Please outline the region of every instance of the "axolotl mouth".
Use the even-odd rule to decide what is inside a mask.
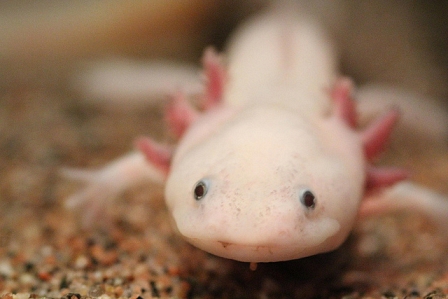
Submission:
[[[333,250],[340,245],[343,240],[337,234],[313,246],[303,246],[305,245],[300,243],[266,244],[249,244],[237,243],[219,240],[214,240],[194,238],[185,238],[188,242],[197,247],[210,253],[218,256],[243,262],[257,263],[262,262],[276,262],[297,259]]]
[[[279,255],[285,255],[283,246],[269,245],[258,245],[240,244],[223,241],[215,241],[193,238],[188,238],[187,241],[195,246],[208,252],[221,257],[232,259],[243,262],[268,262],[279,261]],[[298,251],[294,250],[294,255],[296,255]],[[289,259],[285,256],[284,261]]]

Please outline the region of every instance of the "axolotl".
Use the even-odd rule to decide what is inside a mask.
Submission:
[[[330,42],[321,30],[311,22],[289,14],[281,15],[269,13],[253,18],[237,31],[224,57],[211,48],[206,50],[203,59],[205,85],[198,105],[194,106],[182,92],[174,93],[166,112],[167,124],[179,140],[175,147],[159,143],[150,138],[142,137],[136,141],[137,151],[126,156],[95,172],[65,170],[68,175],[85,180],[88,185],[69,199],[69,204],[86,204],[91,211],[99,210],[106,200],[121,190],[139,182],[151,180],[165,184],[165,200],[178,231],[187,241],[201,249],[221,257],[253,263],[291,260],[334,250],[345,241],[359,216],[389,211],[395,208],[412,208],[427,213],[437,222],[448,225],[448,202],[445,197],[412,183],[404,182],[409,174],[403,169],[372,166],[372,161],[383,151],[393,128],[399,117],[399,109],[393,108],[379,116],[364,129],[359,129],[352,80],[338,76],[335,55]]]

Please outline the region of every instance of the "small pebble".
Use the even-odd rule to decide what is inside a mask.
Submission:
[[[89,259],[86,256],[82,255],[78,257],[75,262],[75,268],[79,269],[83,269],[87,267],[89,263]]]
[[[28,293],[18,293],[15,297],[15,299],[26,299],[30,298],[30,294]]]
[[[3,260],[4,261],[0,261],[0,274],[7,277],[11,277],[14,273],[14,271],[9,261]]]

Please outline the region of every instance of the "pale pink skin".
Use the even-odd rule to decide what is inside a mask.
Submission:
[[[412,185],[392,189],[395,193],[381,191],[407,177],[406,170],[374,167],[369,162],[382,151],[398,116],[398,111],[394,109],[380,116],[366,129],[361,132],[357,130],[357,113],[352,97],[352,82],[344,78],[335,80],[337,74],[332,50],[327,40],[316,27],[290,16],[279,18],[274,13],[256,18],[244,26],[235,36],[228,53],[228,66],[224,66],[219,56],[211,49],[206,50],[203,61],[206,84],[201,103],[201,113],[192,107],[183,93],[176,93],[167,112],[167,121],[179,141],[175,149],[161,145],[148,138],[137,139],[136,146],[142,152],[126,156],[90,177],[91,184],[82,192],[69,199],[69,203],[85,202],[96,214],[101,203],[90,203],[101,188],[110,185],[108,189],[111,194],[137,182],[151,179],[165,183],[166,202],[179,232],[192,244],[215,255],[246,262],[269,262],[295,259],[333,250],[342,244],[352,229],[360,211],[362,215],[381,213],[397,208],[412,208],[406,198],[413,197],[413,205],[430,215],[436,215],[441,223],[448,213],[448,205],[444,198],[424,188]],[[196,183],[202,180],[207,188],[206,194],[199,200],[194,197]],[[315,195],[315,205],[308,207],[300,200],[306,190]],[[404,198],[390,205],[391,195]],[[376,200],[362,200],[367,197],[381,197]],[[85,176],[72,171],[71,176]]]

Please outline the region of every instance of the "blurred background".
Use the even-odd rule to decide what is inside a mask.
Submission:
[[[179,1],[172,0],[136,1],[111,0],[107,1],[5,0],[0,2],[0,87],[8,89],[16,85],[48,86],[64,84],[66,77],[80,61],[87,59],[122,56],[138,59],[158,59],[163,58],[197,63],[205,46],[210,44],[222,49],[228,35],[241,20],[269,4],[269,1],[253,0],[242,1],[232,0],[207,1],[203,0]],[[390,83],[414,91],[440,99],[448,99],[448,1],[421,1],[387,0],[366,1],[344,0],[319,0],[315,1],[298,1],[307,14],[313,15],[325,25],[336,43],[339,51],[342,73],[354,77],[357,83],[374,82]]]

